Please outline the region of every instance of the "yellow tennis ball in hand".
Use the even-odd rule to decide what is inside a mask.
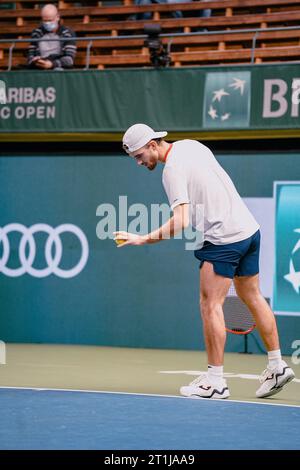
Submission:
[[[116,244],[119,245],[120,245],[126,242],[128,240],[122,239],[115,239]]]

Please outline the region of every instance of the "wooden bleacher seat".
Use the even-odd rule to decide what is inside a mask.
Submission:
[[[293,26],[298,26],[300,19],[300,0],[230,0],[173,4],[154,4],[137,8],[139,12],[152,11],[154,20],[128,20],[128,16],[136,11],[137,7],[132,4],[132,0],[123,0],[122,4],[105,6],[105,2],[89,2],[93,6],[73,7],[76,2],[68,1],[59,2],[62,22],[74,29],[78,37],[97,36],[126,36],[126,38],[94,40],[91,51],[90,66],[99,68],[137,65],[150,66],[149,54],[142,39],[130,38],[134,34],[143,34],[144,25],[150,22],[160,24],[163,33],[190,32],[204,27],[209,31],[222,31],[222,34],[173,37],[171,50],[172,64],[177,66],[186,65],[229,63],[249,63],[251,58],[251,48],[254,32],[228,33],[233,30]],[[258,33],[255,55],[256,61],[299,61],[300,27],[299,30],[264,31]],[[40,10],[32,7],[45,3],[32,0],[23,0],[15,10],[1,10],[0,31],[0,39],[21,38],[30,37],[31,30],[39,24]],[[23,43],[14,47],[13,62],[14,66],[24,66],[27,45]],[[78,41],[78,52],[75,63],[78,68],[86,65],[86,42]],[[7,67],[9,43],[0,44],[0,68]],[[214,13],[208,18],[193,16],[199,10],[210,7]],[[176,10],[184,11],[185,17],[181,19],[171,18],[169,13]],[[164,38],[163,42],[168,44],[169,38]],[[0,0],[0,5],[7,2]]]

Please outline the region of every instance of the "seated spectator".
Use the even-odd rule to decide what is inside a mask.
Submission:
[[[161,4],[168,3],[177,3],[177,0],[135,0],[135,4],[141,6],[149,5],[153,3]],[[143,12],[145,13],[140,13],[136,15],[132,15],[129,19],[134,20],[149,20],[153,17],[151,12]],[[182,15],[183,16],[181,11],[171,11],[171,16],[175,18],[182,18]],[[189,1],[193,1],[191,0],[186,0]]]
[[[54,69],[59,70],[73,68],[76,51],[76,43],[73,39],[75,36],[74,32],[69,28],[60,24],[60,18],[57,8],[51,4],[46,4],[41,11],[42,24],[37,28],[32,31],[31,37],[34,39],[40,39],[40,41],[32,42],[28,51],[28,65],[31,68],[46,69]],[[51,42],[47,39],[58,39]],[[63,41],[59,41],[58,38],[63,38]]]
[[[207,18],[211,16],[212,10],[210,9],[205,9],[200,11],[199,10],[199,15],[200,17],[204,17]],[[200,0],[204,2],[210,1],[211,0]]]
[[[163,4],[164,3],[185,3],[193,1],[194,0],[135,0],[135,4],[138,5],[149,5],[153,3]],[[132,20],[142,19],[143,20],[148,20],[152,18],[152,13],[150,12],[146,12],[135,15],[133,15],[129,18]],[[211,15],[211,9],[205,9],[197,12],[196,13],[197,16],[204,17],[210,17]],[[172,11],[171,16],[175,18],[181,18],[184,16],[183,15],[181,11]],[[201,0],[204,1],[209,1],[207,0]]]
[[[201,17],[210,17],[211,15],[212,10],[210,9],[206,9],[202,10],[194,11],[192,14],[190,11],[189,16],[193,16],[193,15]],[[192,0],[165,0],[167,1],[162,1],[156,3],[188,3],[194,1]],[[171,13],[175,13],[174,17],[180,18],[184,17],[183,16],[182,12],[178,11],[179,12],[176,11]],[[194,0],[197,1],[201,1],[206,2],[211,0]]]
[[[198,17],[207,18],[211,17],[212,11],[211,9],[205,9],[198,11],[197,14]],[[197,31],[201,32],[205,32],[208,30],[205,28],[198,28]],[[204,2],[211,1],[209,0],[201,0]]]

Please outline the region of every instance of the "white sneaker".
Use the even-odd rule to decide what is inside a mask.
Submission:
[[[272,369],[268,368],[264,370],[259,379],[261,384],[262,384],[256,392],[256,396],[259,398],[267,397],[275,394],[281,391],[283,386],[294,379],[295,375],[292,369],[282,360],[279,366]]]
[[[188,397],[216,399],[224,399],[229,397],[230,395],[225,379],[222,378],[217,385],[210,382],[206,374],[203,374],[191,382],[189,385],[180,387],[180,391],[181,395]]]

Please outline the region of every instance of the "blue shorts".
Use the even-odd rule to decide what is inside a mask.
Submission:
[[[249,276],[258,274],[259,270],[260,231],[260,229],[249,238],[241,241],[228,244],[218,245],[212,244],[211,242],[205,241],[202,248],[194,251],[195,257],[201,261],[200,266],[200,270],[204,261],[212,263],[214,268],[215,273],[232,279],[235,276]]]

